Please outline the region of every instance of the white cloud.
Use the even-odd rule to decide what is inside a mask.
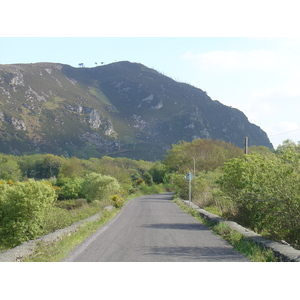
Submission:
[[[266,50],[244,51],[244,52],[232,50],[228,51],[213,51],[195,54],[189,51],[185,53],[182,57],[187,60],[192,60],[196,62],[200,67],[206,70],[217,69],[231,70],[252,69],[268,69],[268,70],[276,68],[279,60],[278,53],[274,53],[273,51]]]
[[[182,59],[196,63],[200,70],[212,71],[214,72],[218,71],[239,70],[265,70],[282,72],[287,75],[291,76],[295,75],[299,78],[300,74],[299,70],[300,66],[300,38],[289,38],[285,39],[262,39],[262,41],[257,43],[253,42],[253,46],[257,49],[245,50],[217,50],[197,53],[190,51],[185,52],[182,56]]]
[[[260,126],[268,135],[275,148],[284,141],[282,140],[290,139],[296,142],[300,140],[300,123],[299,119],[300,103],[300,88],[286,85],[282,85],[277,87],[264,89],[259,91],[254,91],[252,99],[248,104],[243,104],[244,108],[243,110],[246,114],[251,122]]]
[[[288,103],[286,101],[292,102],[291,101],[298,105],[300,104],[300,86],[288,83],[284,83],[271,87],[269,87],[255,91],[254,90],[252,94],[253,98],[259,101],[260,100],[268,99],[271,102],[280,102],[286,104]]]
[[[300,121],[299,117],[300,107],[300,39],[262,39],[258,41],[248,41],[247,47],[250,43],[252,47],[247,49],[242,45],[235,49],[222,51],[217,48],[212,51],[201,52],[189,51],[182,55],[182,59],[189,63],[193,63],[197,70],[193,77],[198,81],[197,86],[208,90],[209,94],[213,99],[217,99],[222,103],[235,107],[243,111],[248,118],[250,122],[260,126],[268,135],[275,148],[285,139],[300,140]]]

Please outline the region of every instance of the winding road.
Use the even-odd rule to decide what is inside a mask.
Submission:
[[[249,261],[245,256],[237,252],[225,241],[213,233],[204,225],[188,214],[182,211],[172,200],[172,193],[165,193],[154,195],[144,196],[133,199],[125,205],[120,213],[112,220],[103,226],[96,232],[75,248],[63,261],[68,262],[202,262],[240,262]]]

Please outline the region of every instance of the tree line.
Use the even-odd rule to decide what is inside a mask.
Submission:
[[[270,239],[287,242],[296,248],[300,248],[300,143],[297,144],[290,140],[285,141],[273,151],[263,146],[255,147],[250,147],[247,155],[243,154],[243,150],[221,141],[203,140],[195,140],[190,143],[182,142],[173,146],[164,162],[167,169],[166,176],[180,197],[188,199],[187,181],[181,175],[188,171],[194,172],[193,160],[195,160],[195,177],[192,182],[192,201],[204,208],[226,219],[233,220],[246,227]]]
[[[112,204],[117,207],[122,206],[122,197],[140,190],[147,192],[147,187],[153,185],[149,171],[154,163],[143,161],[137,161],[125,158],[112,158],[108,157],[84,159],[79,159],[75,157],[67,158],[50,154],[42,154],[18,156],[0,154],[0,246],[11,247],[18,245],[28,240],[50,232],[56,229],[68,226],[74,219],[65,211],[83,206],[90,206],[90,213],[94,213],[105,205]]]
[[[220,140],[198,139],[191,142],[181,141],[173,145],[162,161],[152,162],[122,158],[113,158],[106,156],[100,158],[80,159],[75,157],[67,158],[50,154],[42,154],[18,156],[0,154],[0,243],[13,246],[44,233],[45,227],[50,228],[54,218],[61,220],[67,217],[62,210],[64,201],[74,201],[93,206],[106,203],[108,199],[116,206],[122,206],[122,197],[139,191],[149,195],[167,190],[175,192],[176,196],[188,199],[188,184],[184,175],[190,170],[195,176],[192,182],[192,201],[202,207],[227,219],[233,220],[267,237],[277,240],[284,240],[299,248],[300,227],[300,145],[288,140],[273,151],[265,147],[250,147],[247,155],[238,147]],[[68,202],[68,209],[73,206]]]

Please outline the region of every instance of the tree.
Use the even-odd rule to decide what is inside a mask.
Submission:
[[[249,154],[254,153],[256,153],[264,155],[268,155],[272,153],[268,147],[262,146],[252,146],[248,148],[248,152]]]
[[[71,157],[70,159],[66,160],[65,161],[62,165],[60,169],[60,175],[64,176],[65,177],[80,176],[84,174],[85,170],[84,171],[83,161],[75,157]]]
[[[185,173],[193,168],[193,158],[195,159],[196,171],[210,171],[222,166],[224,162],[231,158],[240,156],[243,154],[243,150],[229,143],[224,142],[219,140],[201,139],[197,139],[190,142],[180,141],[178,144],[172,145],[172,149],[168,151],[168,155],[163,162],[169,172],[176,171],[181,173]]]
[[[9,180],[16,181],[20,180],[21,176],[21,171],[19,166],[17,162],[11,159],[7,159],[4,163],[4,161],[0,162],[0,179],[3,180]]]
[[[159,162],[156,162],[151,168],[149,171],[149,172],[153,179],[153,182],[157,184],[162,183],[163,183],[165,178],[166,172],[166,167],[163,163]]]
[[[53,177],[57,177],[59,173],[61,168],[65,162],[65,159],[54,155],[52,154],[45,154],[42,159],[41,161],[37,162],[35,166],[37,170],[36,174],[36,178],[43,179]]]
[[[58,176],[61,168],[67,161],[65,158],[57,156],[50,154],[41,155],[41,154],[25,156],[19,158],[19,162],[20,168],[24,176],[29,178],[33,178],[40,179],[49,178],[54,176]]]
[[[299,150],[300,147],[299,142],[297,146],[296,143],[289,139],[285,140],[284,140],[281,145],[278,146],[276,150],[276,153],[280,153],[287,149],[291,149],[298,150],[299,152],[300,148]]]

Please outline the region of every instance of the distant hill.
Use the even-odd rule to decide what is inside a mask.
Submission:
[[[177,82],[141,64],[124,61],[91,68],[75,68],[67,65],[51,63],[0,65],[0,152],[15,154],[50,153],[67,156],[90,157],[99,157],[104,155],[117,156],[148,160],[162,159],[171,145],[181,140],[190,141],[199,138],[218,139],[230,142],[242,148],[245,136],[249,136],[249,145],[260,145],[273,148],[265,132],[255,125],[250,123],[245,115],[240,111],[212,100],[204,91],[184,83]]]

